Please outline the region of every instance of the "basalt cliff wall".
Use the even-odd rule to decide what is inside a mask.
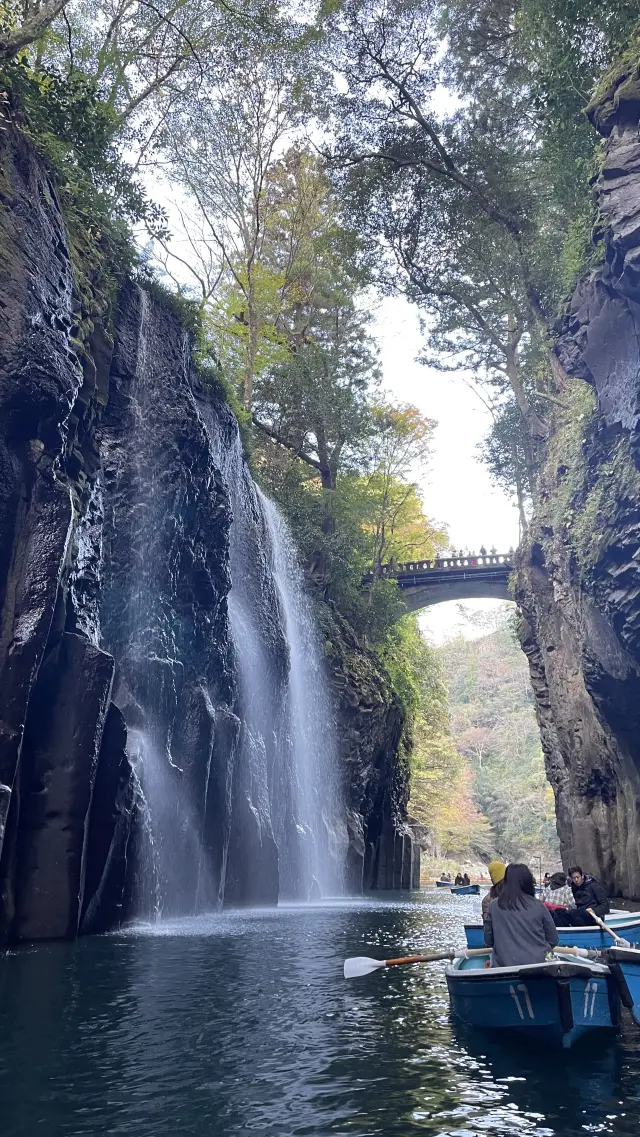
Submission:
[[[215,422],[218,446],[237,445],[237,423],[221,396],[199,380],[178,318],[164,300],[125,280],[103,319],[83,307],[73,270],[63,216],[47,169],[8,111],[0,144],[0,942],[66,936],[113,927],[132,911],[141,887],[137,862],[145,824],[145,802],[136,766],[136,741],[144,731],[158,753],[168,756],[177,799],[186,787],[208,871],[180,881],[180,903],[189,910],[229,903],[274,903],[278,895],[278,851],[274,839],[273,802],[256,789],[251,768],[241,769],[243,711],[237,680],[237,655],[229,633],[228,595],[233,586],[229,568],[230,500],[206,423]],[[347,877],[350,888],[410,886],[413,864],[406,818],[407,780],[398,753],[403,718],[383,672],[336,616],[337,634],[327,642],[327,664],[335,697],[345,810]],[[284,657],[275,612],[266,633],[278,669]],[[188,818],[175,813],[175,840],[179,845]],[[144,423],[139,418],[141,383],[145,384]]]
[[[529,545],[521,551],[516,594],[522,614],[521,639],[529,660],[548,773],[556,798],[558,826],[564,864],[577,863],[601,877],[611,892],[640,899],[640,72],[632,67],[620,71],[595,99],[590,113],[605,139],[603,168],[597,187],[604,247],[604,260],[580,281],[560,328],[557,353],[570,378],[562,397],[571,408],[550,444],[549,457],[541,478]]]

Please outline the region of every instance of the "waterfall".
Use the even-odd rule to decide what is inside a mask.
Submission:
[[[297,552],[289,530],[277,507],[256,488],[245,463],[238,430],[223,434],[206,404],[201,408],[211,436],[215,457],[228,488],[233,514],[230,537],[231,590],[229,596],[230,629],[236,653],[242,734],[236,774],[236,830],[235,869],[225,891],[227,902],[243,902],[247,894],[260,889],[261,857],[278,857],[279,898],[302,900],[342,892],[342,866],[346,853],[347,837],[336,776],[336,732],[315,624]]]
[[[210,897],[213,891],[203,850],[203,830],[206,801],[198,800],[199,787],[180,750],[182,740],[173,736],[184,682],[184,666],[176,639],[177,622],[174,607],[176,545],[179,538],[179,506],[166,491],[174,492],[158,424],[166,405],[166,378],[157,361],[162,345],[162,328],[155,325],[158,315],[146,290],[138,290],[140,308],[135,366],[126,398],[125,428],[111,452],[105,443],[105,464],[112,503],[112,558],[118,570],[111,592],[106,588],[106,644],[121,661],[115,697],[127,720],[127,753],[134,772],[136,791],[133,876],[128,884],[130,913],[150,919],[195,912],[202,896]],[[119,527],[124,531],[124,540],[117,535]]]
[[[260,492],[273,552],[273,568],[284,616],[285,633],[289,649],[288,712],[289,736],[293,759],[291,772],[298,831],[302,837],[300,852],[306,863],[301,865],[305,880],[311,879],[310,892],[333,895],[343,892],[343,870],[348,840],[341,809],[337,772],[337,742],[328,689],[323,667],[318,633],[297,550],[289,527],[276,505]],[[287,874],[290,878],[296,874],[296,866],[291,866]]]
[[[219,905],[275,904],[281,899],[302,901],[342,891],[341,868],[347,852],[346,822],[337,786],[335,728],[313,613],[292,536],[276,507],[258,491],[245,461],[237,423],[225,404],[193,392],[190,355],[183,340],[171,340],[170,317],[139,289],[123,344],[127,352],[112,365],[122,380],[113,388],[103,440],[103,504],[96,501],[95,516],[104,518],[104,556],[108,564],[97,628],[105,648],[119,661],[113,697],[126,722],[128,758],[136,777],[135,815],[125,909],[147,919],[187,914]]]

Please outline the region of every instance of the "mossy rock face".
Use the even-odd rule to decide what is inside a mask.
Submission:
[[[619,126],[624,122],[637,120],[640,114],[640,29],[638,29],[615,64],[605,75],[593,95],[585,111],[595,127],[604,135],[609,136],[615,124]]]
[[[605,139],[597,195],[604,246],[604,261],[581,277],[558,328],[557,353],[569,376],[542,474],[526,548],[521,549],[517,585],[521,641],[528,658],[549,778],[553,787],[564,863],[589,863],[614,895],[640,896],[640,706],[637,695],[640,679],[640,370],[638,352],[640,327],[640,38],[637,34],[594,95],[588,112]]]

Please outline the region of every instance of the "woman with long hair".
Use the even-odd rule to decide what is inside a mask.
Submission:
[[[492,967],[504,967],[543,962],[546,956],[558,943],[558,933],[550,913],[543,903],[536,899],[534,879],[526,864],[514,863],[507,867],[500,896],[489,904],[484,921],[484,937],[486,946],[493,948]]]

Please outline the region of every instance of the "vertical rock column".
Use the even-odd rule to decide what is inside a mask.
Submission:
[[[14,936],[20,940],[74,937],[79,929],[85,882],[85,855],[89,814],[95,783],[103,728],[111,691],[114,663],[113,658],[76,634],[64,633],[56,648],[42,665],[33,695],[23,749],[21,767],[21,799]]]
[[[20,808],[18,789],[23,735],[33,688],[47,646],[70,538],[73,516],[71,493],[61,469],[68,417],[84,378],[78,360],[70,345],[73,281],[64,228],[52,185],[27,141],[7,120],[0,130],[0,182],[3,207],[0,211],[0,247],[2,251],[0,362],[0,847],[0,937],[11,922],[15,903],[13,879]]]

